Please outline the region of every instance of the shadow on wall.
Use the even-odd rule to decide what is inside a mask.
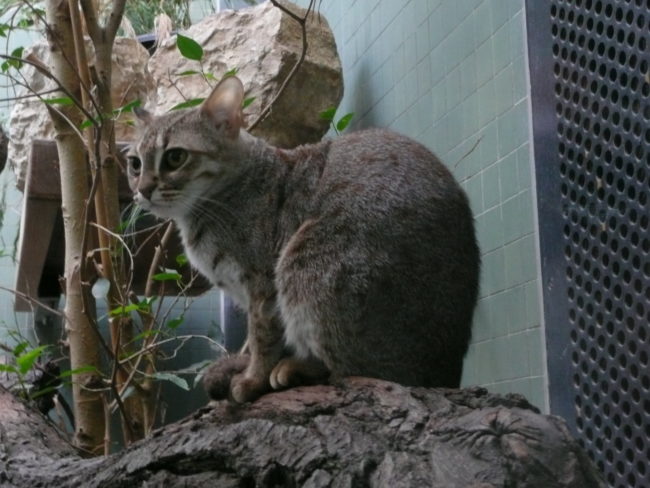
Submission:
[[[351,79],[345,80],[350,89],[344,92],[344,98],[338,107],[341,107],[347,104],[349,106],[344,112],[352,112],[355,114],[350,127],[353,131],[363,128],[380,127],[379,122],[374,111],[370,109],[371,104],[374,99],[374,94],[370,78],[371,74],[370,72],[369,61],[364,58],[360,62],[359,68],[353,72],[347,71],[346,74],[351,75]],[[344,111],[339,111],[339,117]]]
[[[8,138],[2,126],[0,126],[0,173],[2,172],[6,165],[7,160]]]

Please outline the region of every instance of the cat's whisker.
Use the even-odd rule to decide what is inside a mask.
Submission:
[[[221,210],[228,214],[236,220],[236,214],[232,209],[222,202],[216,199],[200,195],[195,197],[195,199],[208,203],[212,204],[216,206]]]
[[[235,234],[232,230],[232,224],[227,222],[218,212],[204,206],[197,207],[197,206],[182,200],[178,202],[186,209],[198,220],[203,220],[207,217],[211,223],[215,224],[214,227],[210,226],[205,226],[205,229],[212,235],[217,238],[225,238],[229,240],[232,240]]]

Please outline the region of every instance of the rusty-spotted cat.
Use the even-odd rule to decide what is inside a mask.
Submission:
[[[237,402],[251,401],[270,390],[352,375],[375,377],[409,385],[458,387],[467,348],[478,289],[480,260],[472,216],[467,197],[448,169],[424,146],[408,138],[386,130],[365,130],[289,150],[274,147],[243,130],[242,103],[245,93],[241,81],[233,75],[222,80],[201,106],[156,117],[138,108],[139,137],[128,152],[128,174],[135,201],[158,217],[174,219],[191,264],[232,298],[248,313],[248,354],[223,358],[211,366],[204,375],[205,388],[214,399],[229,398]]]

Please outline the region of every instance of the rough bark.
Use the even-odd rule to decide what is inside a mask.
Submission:
[[[421,487],[541,487],[606,487],[585,454],[571,437],[561,418],[540,415],[521,396],[495,396],[482,389],[450,390],[411,388],[376,380],[351,378],[336,386],[304,387],[267,395],[252,404],[238,406],[222,402],[207,406],[184,420],[155,431],[152,436],[106,458],[81,459],[40,416],[32,412],[5,391],[0,390],[0,484],[4,487],[193,487]]]

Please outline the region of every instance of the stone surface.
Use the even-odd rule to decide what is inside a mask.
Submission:
[[[202,71],[218,78],[235,68],[247,91],[247,97],[255,97],[255,101],[246,110],[248,123],[252,122],[273,97],[300,55],[302,44],[301,25],[268,2],[256,6],[236,11],[229,10],[207,17],[183,33],[199,43],[205,52],[202,63],[184,58],[177,49],[175,36],[163,42],[151,58],[149,68],[156,81],[157,87],[155,101],[149,108],[159,114],[187,99],[206,97],[217,80],[207,80],[199,74],[184,76],[178,74],[190,71]],[[332,106],[338,106],[343,93],[343,76],[333,35],[325,19],[314,15],[307,24],[308,49],[305,61],[281,97],[274,105],[270,114],[253,133],[280,147],[293,147],[303,143],[319,141],[328,129],[328,123],[318,118],[319,113]],[[287,2],[283,2],[292,11],[304,16],[304,10]]]
[[[265,395],[252,404],[236,405],[221,401],[202,409],[188,418],[155,431],[152,436],[113,456],[88,460],[79,459],[44,420],[0,387],[0,485],[9,488],[26,486],[89,487],[290,487],[384,487],[495,488],[499,487],[538,488],[603,488],[607,486],[559,417],[541,415],[520,395],[495,396],[480,388],[457,390],[410,388],[383,381],[351,377],[338,385],[303,387]]]
[[[54,139],[54,131],[46,108],[42,102],[36,98],[27,98],[16,101],[8,122],[9,135],[8,160],[16,175],[18,187],[23,188],[31,144],[34,139]],[[135,39],[117,38],[114,48],[113,59],[113,83],[112,96],[113,106],[117,108],[138,99],[145,102],[154,89],[154,80],[145,67],[150,55]],[[26,65],[21,71],[32,91],[37,93],[55,88],[55,84],[30,66]],[[39,42],[26,50],[25,56],[33,55],[44,64],[49,66],[49,49],[46,42]],[[129,114],[122,114],[115,125],[117,140],[128,140],[132,138],[133,128],[123,122],[132,118]],[[90,40],[87,41],[88,58],[93,65],[93,55]],[[43,96],[47,99],[64,96],[63,94],[51,93]],[[19,96],[28,93],[26,89],[18,94]]]
[[[175,36],[163,41],[152,58],[134,39],[118,38],[115,45],[113,71],[113,104],[116,108],[139,98],[151,110],[160,115],[186,99],[207,97],[216,80],[235,67],[247,90],[247,96],[256,98],[246,110],[249,123],[256,119],[263,107],[270,103],[300,55],[302,46],[302,33],[299,23],[268,2],[256,6],[236,11],[227,10],[208,17],[188,29],[184,34],[198,42],[203,47],[204,55],[201,62],[184,58],[177,49]],[[268,116],[258,126],[254,133],[281,147],[292,147],[304,143],[318,141],[328,131],[328,123],[319,118],[320,112],[339,103],[343,93],[343,76],[333,35],[325,19],[313,14],[307,26],[309,48],[303,64]],[[53,139],[54,133],[46,108],[39,99],[25,98],[15,104],[8,123],[10,142],[8,150],[8,160],[17,176],[18,187],[23,188],[31,141],[35,139]],[[54,83],[27,65],[22,71],[32,91],[41,92],[54,88]],[[125,141],[132,139],[133,129],[123,122],[132,118],[129,114],[123,114],[116,125],[116,140]],[[24,55],[31,54],[47,65],[49,60],[47,44],[43,42],[30,47]],[[288,2],[283,2],[294,12],[304,16],[304,10]],[[200,74],[181,76],[188,71],[208,73],[214,77],[205,77]],[[63,95],[48,94],[45,99]],[[89,60],[93,55],[89,44]]]

